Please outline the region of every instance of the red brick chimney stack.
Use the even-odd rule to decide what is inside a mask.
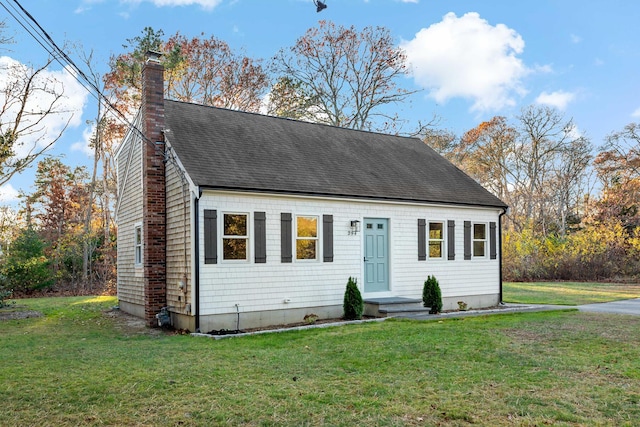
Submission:
[[[144,213],[143,228],[144,290],[145,320],[148,326],[153,327],[157,326],[157,320],[155,316],[166,303],[166,205],[164,152],[165,148],[163,131],[165,127],[164,116],[164,68],[159,59],[159,55],[149,51],[148,58],[142,70],[142,129],[146,139],[143,143],[143,205]]]

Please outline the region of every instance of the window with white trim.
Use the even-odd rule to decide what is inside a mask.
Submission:
[[[473,253],[473,257],[485,257],[487,252],[486,250],[487,246],[487,225],[484,223],[473,223],[473,238],[472,243]]]
[[[244,213],[223,213],[223,219],[222,248],[223,260],[249,260],[248,248],[249,246],[248,242],[249,238],[248,229],[248,214]]]
[[[319,239],[318,228],[318,216],[296,216],[296,229],[295,240],[296,260],[318,260],[318,243]]]
[[[444,254],[444,222],[428,222],[428,254],[429,258],[438,259],[443,258]]]
[[[143,246],[142,225],[137,223],[134,227],[134,261],[136,266],[141,266],[143,257],[143,249],[142,244]]]

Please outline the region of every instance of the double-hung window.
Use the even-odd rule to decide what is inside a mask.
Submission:
[[[139,224],[134,227],[134,257],[136,266],[142,266],[143,251],[142,243],[143,241],[142,230],[142,225]]]
[[[428,222],[428,252],[429,258],[435,258],[433,259],[443,258],[444,254],[444,222]]]
[[[486,250],[487,246],[487,225],[483,223],[473,223],[473,257],[485,257],[487,252]]]
[[[248,231],[248,214],[240,213],[223,213],[223,222],[222,251],[224,260],[248,260],[248,242],[249,238]]]
[[[296,238],[295,242],[296,246],[296,260],[318,260],[318,243],[319,239],[318,226],[318,216],[296,216]]]

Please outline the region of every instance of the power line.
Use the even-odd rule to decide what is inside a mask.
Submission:
[[[106,106],[108,110],[114,112],[119,119],[142,138],[146,143],[150,144],[157,150],[157,146],[145,136],[143,132],[122,113],[102,92],[95,82],[90,79],[84,72],[69,56],[64,50],[60,48],[49,34],[27,10],[22,6],[18,0],[13,0],[16,6],[11,5],[11,3],[0,0],[2,6],[35,41],[42,46],[49,55],[64,68],[70,67],[74,72],[70,73],[87,91]]]
[[[9,9],[10,3],[9,6],[2,2],[2,6],[7,12],[11,16],[32,36],[49,54],[53,55],[54,54],[50,51],[50,47],[48,47],[30,30],[34,29],[28,25],[28,22],[22,22],[21,17]],[[16,9],[11,8],[14,10]]]
[[[64,68],[70,67],[78,74],[70,73],[77,81],[95,97],[100,101],[101,92],[97,87],[53,40],[49,35],[39,24],[33,17],[18,1],[14,1],[15,5],[8,3],[2,2],[2,6],[49,55]],[[95,93],[88,89],[85,85],[89,85]]]
[[[15,14],[8,10],[4,0],[0,0],[3,7],[52,57],[65,68],[63,61],[74,70],[78,74],[70,73],[80,84],[100,102],[103,102],[106,107],[116,114],[116,118],[118,118],[127,126],[130,131],[139,136],[144,143],[148,144],[154,149],[156,153],[162,156],[165,162],[170,162],[177,170],[184,185],[186,181],[186,172],[180,165],[175,157],[171,154],[171,150],[166,147],[163,151],[152,141],[132,122],[103,94],[98,86],[87,77],[87,76],[75,63],[55,42],[52,38],[28,11],[20,4],[18,0],[13,0],[20,10],[29,19],[23,23]],[[86,87],[83,81],[90,86],[94,93]],[[81,75],[83,82],[77,77]],[[37,36],[31,31],[32,29],[37,35]],[[31,21],[33,25],[28,22]]]

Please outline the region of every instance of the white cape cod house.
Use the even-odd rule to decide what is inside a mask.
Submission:
[[[117,153],[119,200],[117,208],[118,242],[118,294],[120,309],[145,318],[150,326],[156,324],[156,315],[166,306],[174,327],[204,331],[243,328],[299,322],[309,313],[324,317],[340,317],[347,278],[355,277],[365,300],[391,297],[420,298],[427,275],[434,275],[440,282],[445,310],[457,308],[460,300],[474,307],[492,306],[501,302],[500,218],[507,206],[418,139],[359,131],[167,100],[163,97],[163,67],[150,59],[143,70],[143,104],[138,118]]]

